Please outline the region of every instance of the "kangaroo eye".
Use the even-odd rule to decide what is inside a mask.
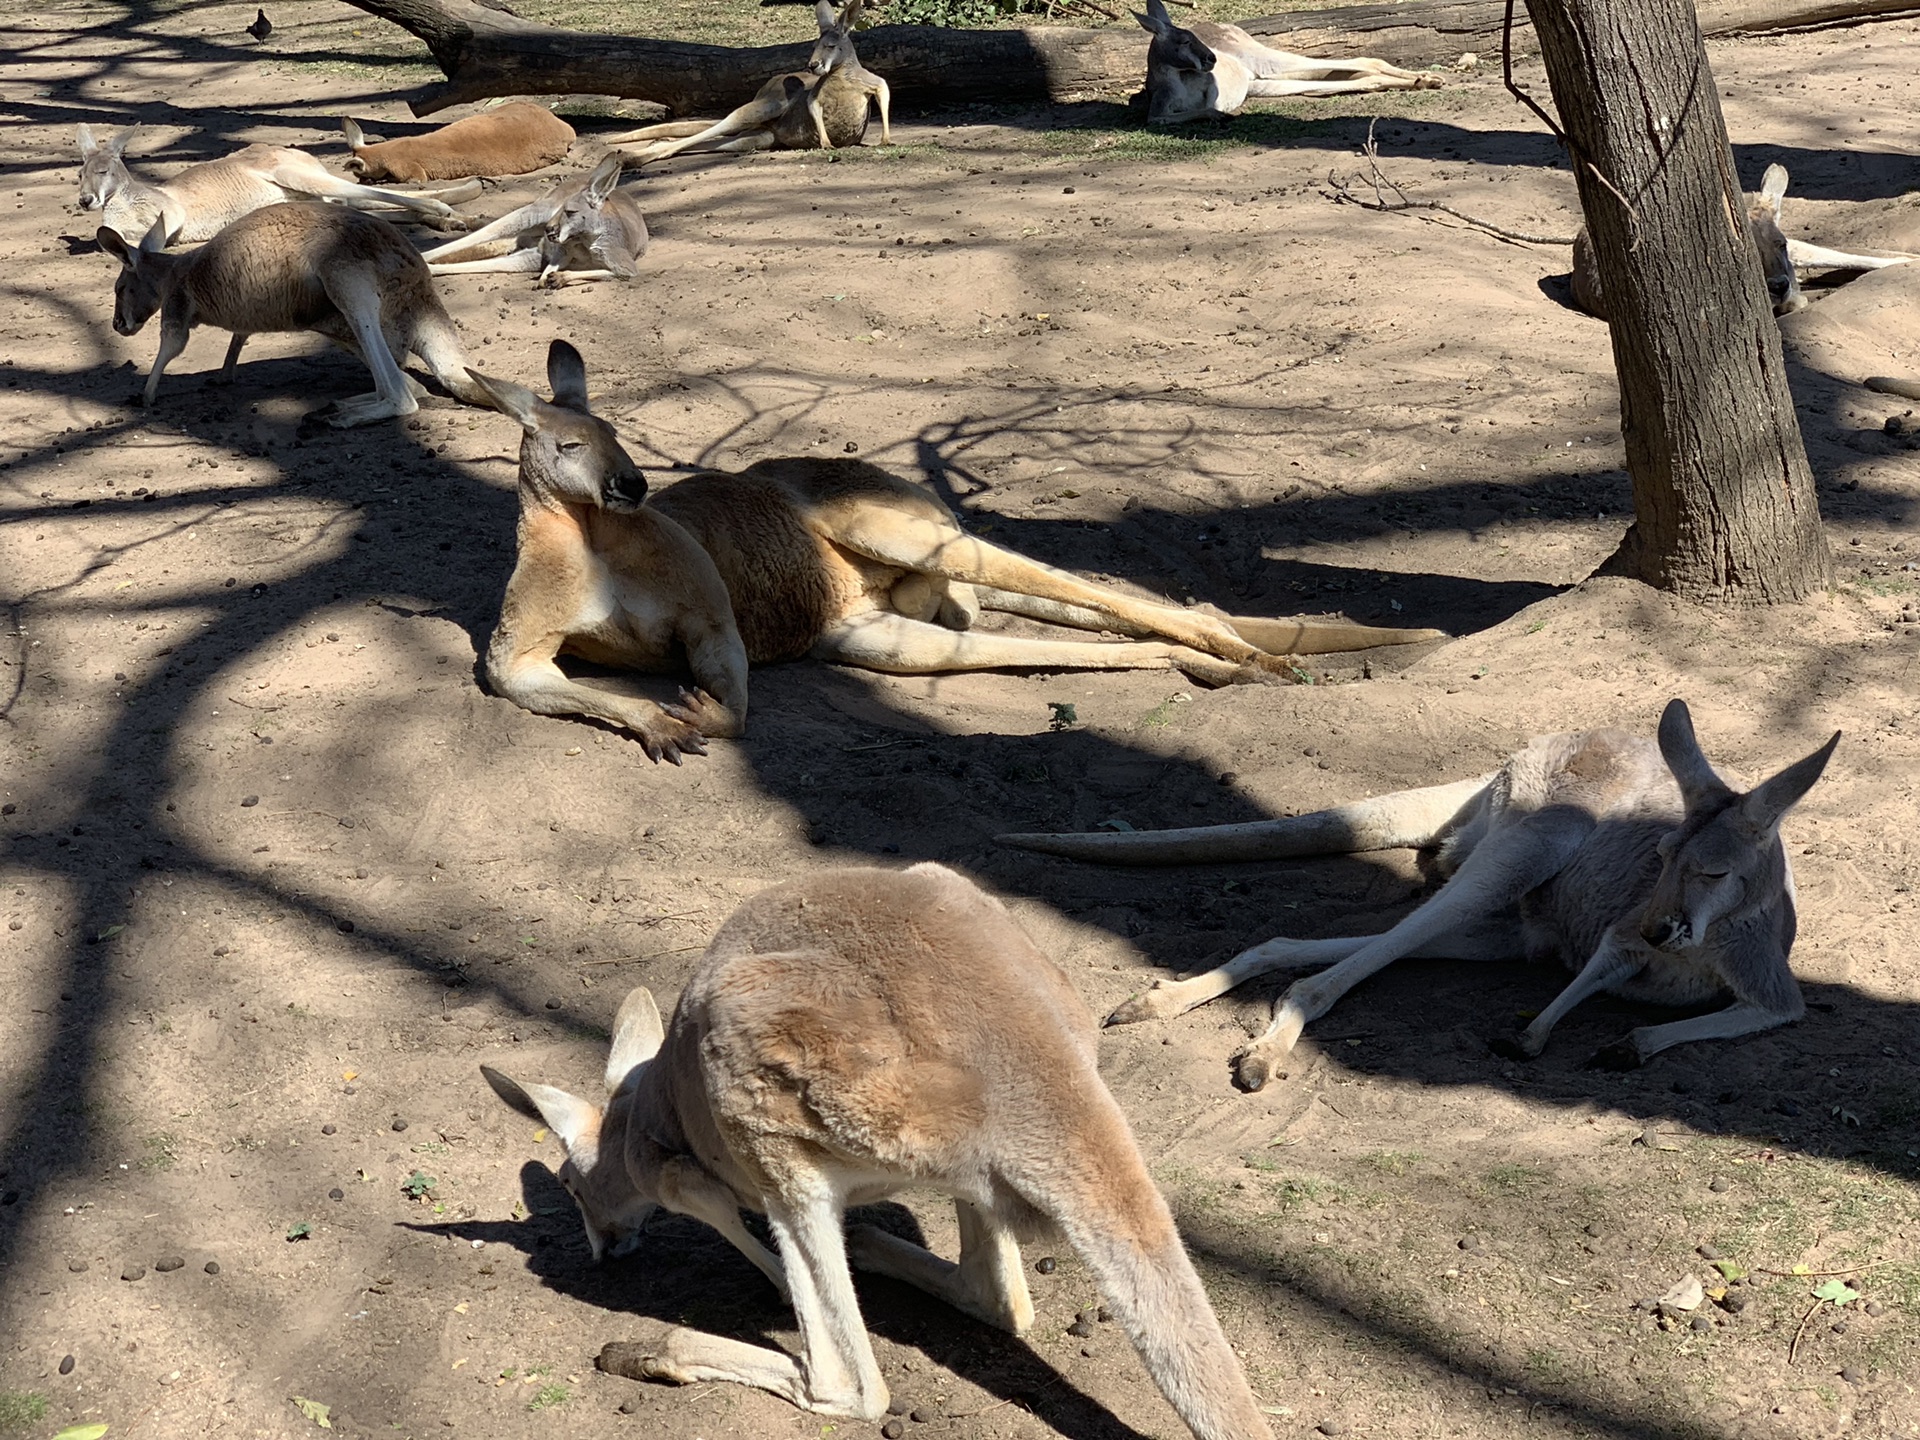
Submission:
[[[1716,879],[1726,877],[1730,872],[1728,867],[1716,867],[1700,866],[1697,871],[1703,878]]]
[[[577,440],[559,442],[558,449],[564,453],[570,453],[585,448],[586,442]]]

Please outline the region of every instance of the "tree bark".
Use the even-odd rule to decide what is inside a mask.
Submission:
[[[674,115],[725,112],[748,100],[769,76],[804,66],[808,44],[738,49],[638,37],[569,31],[523,20],[494,0],[346,0],[365,12],[403,27],[426,43],[448,82],[411,102],[416,116],[481,99],[524,94],[603,94],[661,103]],[[1095,30],[1047,27],[1017,30],[950,30],[912,26],[882,26],[860,33],[861,57],[915,106],[1066,100],[1136,88],[1144,78],[1146,35],[1138,30]],[[1274,47],[1311,55],[1375,55],[1406,67],[1452,63],[1467,51],[1489,58],[1500,50],[1505,0],[1419,0],[1408,4],[1350,6],[1242,22]],[[1703,0],[1700,18],[1709,35],[1834,22],[1920,8],[1920,0]],[[1537,49],[1530,25],[1517,15],[1513,40],[1517,55]]]
[[[1607,299],[1636,519],[1602,573],[1626,574],[1690,598],[1768,604],[1802,599],[1826,583],[1832,566],[1770,306],[1701,35],[1687,0],[1528,0],[1557,108],[1568,136],[1586,221]]]

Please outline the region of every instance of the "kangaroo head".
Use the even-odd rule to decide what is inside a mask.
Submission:
[[[536,1083],[522,1084],[483,1064],[480,1072],[494,1091],[512,1110],[543,1123],[562,1144],[567,1156],[557,1177],[578,1205],[594,1261],[629,1253],[638,1245],[643,1227],[656,1206],[649,1177],[628,1162],[626,1129],[631,1097],[663,1042],[664,1032],[659,1011],[649,991],[640,986],[628,994],[617,1015],[605,1077],[607,1096],[604,1109],[558,1088]]]
[[[1687,706],[1677,698],[1667,706],[1657,731],[1661,753],[1680,788],[1686,809],[1681,823],[1661,839],[1657,848],[1663,866],[1640,920],[1641,937],[1657,949],[1677,953],[1703,946],[1715,924],[1765,908],[1786,892],[1785,858],[1777,833],[1785,813],[1818,781],[1841,736],[1837,731],[1826,744],[1743,795],[1721,780],[1698,747]]]
[[[116,195],[132,181],[123,159],[126,146],[139,127],[129,127],[104,144],[95,139],[90,125],[82,124],[78,127],[77,138],[81,157],[78,204],[83,211],[104,209]]]
[[[808,68],[813,74],[824,75],[850,62],[857,62],[852,33],[864,0],[851,0],[837,15],[830,0],[816,0],[815,11],[819,37],[809,59]]]
[[[520,482],[542,496],[562,503],[591,505],[617,511],[638,509],[647,491],[647,483],[607,423],[590,412],[584,362],[572,344],[556,339],[549,345],[548,376],[553,398],[549,404],[524,387],[468,369],[469,376],[486,392],[498,409],[521,423]]]
[[[566,195],[548,224],[546,238],[555,247],[566,253],[590,251],[602,233],[603,207],[618,185],[622,172],[622,156],[616,152],[602,160],[582,187]]]
[[[119,234],[106,226],[98,227],[96,238],[104,250],[121,261],[123,267],[115,282],[115,307],[113,329],[124,337],[137,334],[162,304],[164,297],[163,281],[174,259],[164,254],[165,218],[156,221],[137,246],[129,246]]]
[[[1760,259],[1774,314],[1779,317],[1802,309],[1808,304],[1802,293],[1781,225],[1782,202],[1789,183],[1788,171],[1780,164],[1773,164],[1765,171],[1760,192],[1749,200],[1748,222]]]
[[[1149,67],[1201,73],[1211,72],[1216,64],[1215,53],[1190,30],[1175,25],[1162,0],[1147,0],[1147,13],[1132,12],[1138,23],[1152,35],[1149,54]]]

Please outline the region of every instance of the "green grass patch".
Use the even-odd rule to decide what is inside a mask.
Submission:
[[[1487,1172],[1485,1179],[1486,1186],[1495,1193],[1512,1196],[1525,1196],[1537,1194],[1545,1187],[1549,1177],[1546,1171],[1537,1166],[1516,1163],[1498,1166]]]
[[[1426,1158],[1418,1151],[1397,1151],[1389,1150],[1374,1153],[1363,1157],[1362,1163],[1384,1174],[1400,1175],[1408,1172]]]
[[[0,1391],[0,1430],[21,1428],[38,1423],[48,1412],[48,1403],[45,1397],[33,1392]]]
[[[171,1170],[178,1161],[178,1136],[170,1132],[161,1132],[145,1137],[143,1143],[146,1151],[139,1163],[142,1170],[151,1173]]]
[[[530,1411],[538,1411],[556,1407],[565,1403],[571,1397],[567,1388],[558,1384],[548,1384],[538,1389],[527,1405]]]

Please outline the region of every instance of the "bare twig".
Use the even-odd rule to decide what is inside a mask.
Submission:
[[[1584,167],[1594,179],[1618,200],[1627,217],[1629,234],[1629,252],[1637,247],[1639,236],[1639,217],[1634,205],[1598,168],[1584,151],[1532,97],[1516,84],[1513,78],[1511,45],[1514,9],[1514,0],[1506,0],[1502,39],[1504,87],[1540,119],[1577,165]]]
[[[1369,167],[1366,179],[1375,196],[1371,202],[1354,193],[1352,180],[1343,181],[1329,171],[1328,181],[1335,191],[1335,203],[1348,203],[1382,213],[1409,211],[1438,211],[1489,233],[1502,240],[1527,244],[1565,246],[1573,244],[1573,237],[1546,236],[1508,229],[1436,201],[1411,199],[1397,182],[1390,179],[1380,168],[1375,130],[1377,118],[1370,125],[1363,152]]]
[[[1800,1279],[1825,1278],[1856,1274],[1894,1262],[1885,1259],[1847,1268],[1817,1272],[1807,1272],[1756,1267],[1757,1273]]]
[[[1788,1359],[1789,1366],[1795,1363],[1798,1347],[1810,1322],[1826,1302],[1822,1300],[1816,1300],[1802,1318],[1790,1343]]]
[[[628,956],[605,959],[593,959],[576,962],[583,965],[592,966],[638,963],[656,958],[688,952],[705,948],[703,944],[694,944],[655,952],[639,956]]]

